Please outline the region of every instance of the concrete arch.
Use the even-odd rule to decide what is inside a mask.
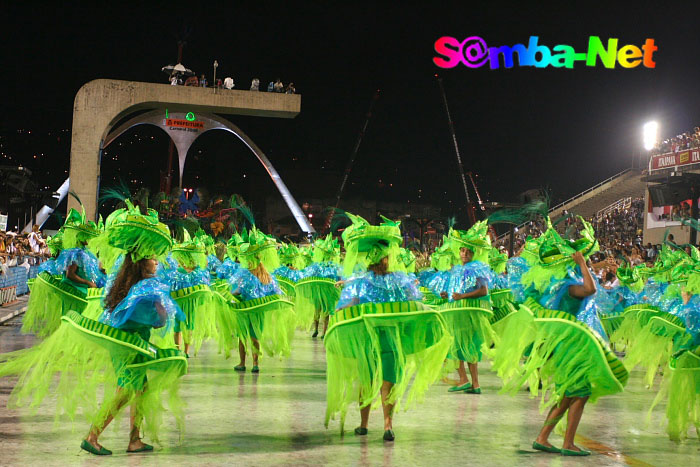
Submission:
[[[225,119],[212,114],[197,114],[196,121],[203,125],[202,131],[195,132],[178,132],[168,131],[167,120],[185,120],[186,114],[178,112],[174,113],[168,112],[168,119],[162,110],[155,110],[137,116],[123,123],[108,134],[105,138],[101,149],[108,147],[115,139],[132,127],[145,124],[155,126],[162,129],[173,141],[178,152],[179,166],[179,182],[181,188],[184,172],[184,167],[190,146],[198,137],[207,132],[215,130],[224,130],[234,135],[248,147],[265,169],[280,193],[302,231],[313,234],[313,228],[296,201],[291,194],[277,171],[263,152],[239,127]]]
[[[167,109],[175,113],[195,112],[212,121],[213,128],[202,127],[202,130],[223,129],[234,134],[246,144],[261,162],[278,188],[302,230],[310,233],[314,231],[270,162],[258,146],[232,123],[219,121],[214,114],[240,115],[281,118],[294,118],[301,110],[301,95],[291,94],[228,90],[102,79],[97,79],[87,83],[80,88],[74,100],[70,169],[70,188],[81,198],[88,218],[95,219],[97,211],[97,201],[100,173],[100,162],[102,151],[120,132],[126,123],[113,131],[113,127],[123,118],[139,110],[154,110],[146,114],[159,114],[161,120]],[[178,148],[181,175],[183,170],[187,151]],[[68,208],[78,207],[77,202],[69,198]]]

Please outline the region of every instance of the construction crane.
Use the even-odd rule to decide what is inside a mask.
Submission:
[[[356,142],[345,169],[341,183],[336,195],[336,200],[334,209],[329,212],[325,225],[325,230],[330,229],[331,223],[335,212],[338,208],[345,187],[364,136],[369,122],[372,116],[372,111],[375,104],[379,98],[381,90],[377,89],[372,99],[363,125],[358,135]]]
[[[435,74],[439,85],[443,102],[445,109],[449,127],[456,156],[458,168],[464,190],[467,206],[467,213],[471,226],[477,222],[476,207],[472,201],[470,195],[463,166],[455,131],[444,88],[442,78]],[[472,171],[466,173],[469,177],[473,189],[476,195],[478,206],[482,212],[486,211],[473,176]]]

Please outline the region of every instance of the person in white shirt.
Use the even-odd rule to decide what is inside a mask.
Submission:
[[[234,88],[235,86],[233,78],[229,77],[226,77],[223,82],[224,88],[229,90]]]

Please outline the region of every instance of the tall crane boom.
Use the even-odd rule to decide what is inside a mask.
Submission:
[[[325,228],[326,230],[330,228],[332,219],[334,215],[335,210],[337,210],[348,179],[365,133],[369,122],[372,116],[372,110],[377,100],[379,99],[381,90],[377,89],[372,99],[363,125],[359,133],[355,144],[345,169],[341,183],[336,195],[335,209],[330,212],[326,220]]]
[[[469,194],[466,178],[455,132],[454,127],[444,89],[442,78],[435,74],[440,88],[441,94],[447,117],[449,129],[451,133],[454,148],[457,160],[459,173],[461,178],[465,194],[467,205],[467,209],[470,222],[473,225],[476,221],[476,216],[474,211],[474,207]],[[475,186],[472,177],[472,184]]]

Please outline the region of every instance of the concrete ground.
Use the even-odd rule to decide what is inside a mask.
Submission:
[[[182,379],[181,391],[188,404],[184,441],[180,444],[175,429],[164,429],[163,446],[150,454],[126,454],[127,430],[126,424],[107,430],[99,441],[115,453],[109,458],[98,458],[80,450],[79,445],[88,428],[85,424],[54,424],[51,398],[33,415],[27,410],[7,410],[6,403],[15,379],[0,379],[0,465],[240,465],[413,465],[570,466],[577,465],[684,466],[699,465],[700,443],[694,431],[682,445],[669,441],[663,429],[663,407],[657,408],[648,426],[645,418],[655,393],[643,388],[640,371],[634,371],[625,393],[601,399],[597,404],[587,406],[579,430],[578,445],[594,452],[589,458],[565,458],[532,450],[531,445],[545,417],[539,413],[538,402],[522,392],[513,397],[499,394],[500,381],[485,362],[481,367],[482,395],[448,394],[446,382],[432,386],[423,404],[396,415],[394,425],[395,443],[383,443],[381,410],[372,411],[369,437],[355,437],[351,430],[359,424],[359,413],[353,410],[348,416],[345,436],[341,438],[338,422],[332,422],[328,430],[323,426],[325,407],[325,355],[322,341],[309,338],[307,334],[297,333],[291,359],[262,359],[260,375],[234,373],[233,367],[238,361],[217,356],[213,345],[205,345],[198,357],[190,359],[190,373]],[[0,351],[4,352],[32,345],[33,337],[19,335],[19,317],[0,327]],[[561,435],[551,438],[554,445],[561,445]]]

